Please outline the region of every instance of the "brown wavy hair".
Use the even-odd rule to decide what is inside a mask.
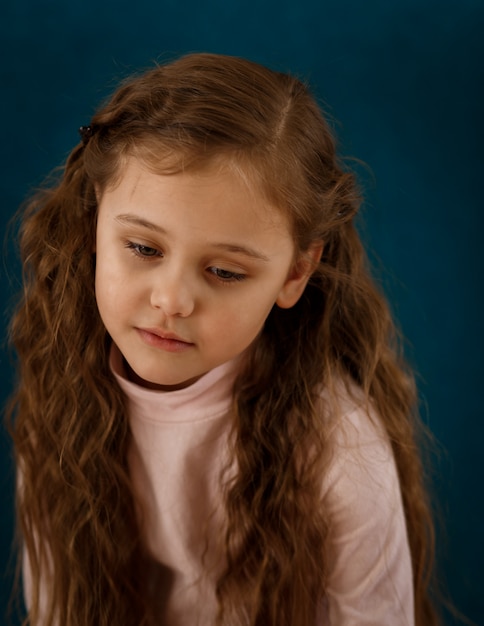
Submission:
[[[94,294],[96,202],[95,188],[102,190],[117,180],[127,156],[135,156],[159,174],[200,169],[217,162],[234,169],[290,217],[297,249],[302,253],[315,241],[324,241],[323,256],[299,302],[289,310],[274,307],[234,389],[233,461],[238,471],[225,490],[226,524],[226,568],[217,582],[218,623],[266,626],[313,625],[329,569],[325,556],[328,521],[321,503],[321,481],[329,461],[327,416],[337,410],[337,384],[343,380],[363,391],[386,427],[397,463],[413,565],[416,625],[437,624],[428,591],[433,559],[433,528],[418,447],[415,384],[398,350],[397,335],[386,303],[369,276],[366,258],[353,221],[361,201],[354,175],[338,160],[332,133],[312,95],[300,80],[241,59],[199,53],[153,69],[124,83],[94,116],[84,141],[72,151],[59,181],[37,194],[26,207],[21,229],[24,291],[10,331],[19,359],[19,383],[13,402],[13,435],[19,472],[18,523],[33,576],[31,608],[25,623],[39,623],[41,585],[46,588],[45,623],[69,626],[141,626],[155,623],[145,589],[143,559],[126,456],[130,438],[125,401],[108,367],[109,340],[98,313]],[[323,383],[329,394],[322,408],[316,394]]]

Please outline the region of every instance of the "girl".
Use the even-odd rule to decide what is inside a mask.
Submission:
[[[353,176],[341,167],[327,123],[304,85],[296,79],[239,59],[200,53],[157,68],[123,85],[82,131],[82,143],[71,152],[60,184],[37,195],[26,209],[21,236],[26,287],[11,329],[21,368],[15,402],[14,441],[19,472],[18,517],[24,549],[24,582],[29,624],[74,626],[213,625],[427,625],[437,623],[426,592],[432,556],[432,527],[415,440],[415,389],[395,349],[395,334],[386,304],[370,279],[353,220],[360,203]]]

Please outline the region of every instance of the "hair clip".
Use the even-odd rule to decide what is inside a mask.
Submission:
[[[79,133],[81,137],[83,145],[87,145],[88,141],[92,137],[93,131],[91,126],[81,126],[79,129]]]

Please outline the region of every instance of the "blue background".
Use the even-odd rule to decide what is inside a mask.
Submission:
[[[397,317],[408,339],[407,354],[417,370],[426,420],[439,443],[434,458],[434,476],[442,517],[437,546],[442,578],[456,607],[478,624],[484,615],[483,582],[482,416],[481,391],[483,383],[481,313],[483,266],[481,255],[482,227],[484,4],[476,0],[392,0],[320,2],[308,0],[247,1],[103,0],[3,0],[0,10],[0,147],[1,222],[3,230],[24,196],[63,160],[78,140],[77,127],[87,122],[99,102],[127,73],[189,51],[208,51],[243,56],[309,79],[337,122],[343,152],[367,162],[369,169],[358,167],[366,191],[365,236]],[[8,436],[0,432],[0,577],[0,624],[9,622],[4,616],[12,582],[10,551],[13,528],[13,474]],[[20,271],[8,236],[1,267],[2,325],[6,329],[11,297],[18,288]],[[3,343],[0,354],[1,403],[12,387],[11,358]]]

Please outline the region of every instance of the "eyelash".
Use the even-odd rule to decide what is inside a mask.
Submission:
[[[156,257],[161,258],[163,257],[163,253],[159,251],[155,248],[136,243],[131,241],[126,241],[125,247],[131,251],[135,257],[143,261],[148,261]],[[149,251],[154,254],[143,254],[142,250]]]
[[[210,267],[209,270],[211,274],[213,274],[218,281],[223,284],[229,284],[235,282],[240,282],[246,279],[246,275],[215,267]],[[221,274],[225,274],[225,277],[219,275]]]
[[[128,240],[124,246],[138,259],[144,262],[148,262],[155,258],[163,258],[163,253],[152,247],[136,243]],[[216,267],[210,267],[206,269],[219,283],[225,285],[245,280],[247,275]],[[148,255],[142,252],[142,250],[151,252]],[[221,276],[222,274],[226,276]]]

